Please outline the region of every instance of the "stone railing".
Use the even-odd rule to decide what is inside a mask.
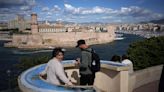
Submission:
[[[78,68],[74,65],[74,60],[67,60],[62,62],[63,64],[68,77],[75,85],[76,86],[65,87],[67,86],[61,85],[53,85],[46,82],[41,78],[38,76],[41,71],[45,68],[46,64],[39,65],[29,69],[24,72],[19,76],[18,81],[19,87],[22,91],[23,92],[63,92],[63,91],[70,92],[83,92],[84,90],[88,92],[94,92],[96,89],[96,92],[131,92],[137,88],[141,87],[141,86],[160,79],[160,77],[162,69],[162,65],[151,67],[143,70],[137,71],[131,74],[129,74],[128,70],[129,68],[125,65],[123,64],[110,61],[101,60],[101,69],[100,71],[96,73],[96,77],[93,86],[80,86],[79,83],[79,79],[80,77]]]
[[[159,81],[160,79],[161,74],[163,65],[160,65],[151,67],[141,70],[137,71],[130,75],[129,80],[129,92],[133,92],[131,91],[134,90],[142,86],[150,83],[155,81]],[[158,89],[157,87],[156,89]]]

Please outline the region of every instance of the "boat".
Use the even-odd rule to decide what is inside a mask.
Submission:
[[[120,34],[116,33],[115,40],[123,40],[124,39],[123,34]]]

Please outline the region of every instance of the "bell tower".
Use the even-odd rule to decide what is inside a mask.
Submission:
[[[37,18],[37,14],[33,13],[32,15],[31,13],[31,33],[33,34],[37,34],[38,32],[38,27]]]

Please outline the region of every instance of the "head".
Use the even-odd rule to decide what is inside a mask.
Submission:
[[[127,55],[122,55],[122,60],[129,59]]]
[[[77,46],[75,47],[78,47],[82,49],[88,48],[87,47],[87,46],[85,42],[85,40],[81,40],[83,39],[77,41]]]
[[[111,59],[111,61],[120,62],[121,61],[121,57],[117,55],[113,55]]]
[[[53,49],[52,55],[53,59],[54,57],[58,59],[60,61],[62,61],[64,57],[64,53],[63,49],[59,47],[60,48],[57,48]]]

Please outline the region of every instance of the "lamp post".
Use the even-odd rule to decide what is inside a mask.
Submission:
[[[10,78],[11,74],[11,70],[7,70],[6,72],[8,76],[8,88],[9,92],[11,92],[11,84],[10,81],[11,83]]]

